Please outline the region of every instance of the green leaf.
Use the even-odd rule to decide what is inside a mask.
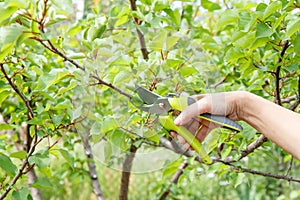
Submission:
[[[86,55],[84,53],[80,52],[76,53],[75,52],[68,54],[68,57],[72,59],[81,59],[86,58]]]
[[[132,75],[132,74],[127,71],[120,71],[114,78],[113,84],[116,85],[122,85],[126,83],[126,81],[129,81],[131,79]]]
[[[221,9],[221,6],[219,4],[212,2],[208,0],[201,0],[201,6],[211,12],[215,10],[217,10]]]
[[[300,55],[300,34],[297,34],[297,35],[293,43],[294,45],[294,50],[297,55]]]
[[[158,51],[160,52],[163,48],[164,46],[166,36],[167,38],[167,33],[166,31],[162,31],[156,36],[155,36],[149,46],[149,48],[154,49],[152,50]]]
[[[166,42],[166,50],[169,51],[170,51],[173,46],[176,45],[176,44],[180,38],[181,37],[175,36],[169,36],[171,37],[167,37]]]
[[[10,157],[22,159],[25,159],[27,155],[27,152],[23,150],[20,151],[11,153],[10,156]]]
[[[124,24],[128,22],[129,18],[128,19],[128,15],[124,15],[122,16],[116,21],[115,25],[116,27]]]
[[[12,43],[8,44],[3,45],[0,51],[0,62],[2,62],[6,56],[10,53],[11,53],[12,50],[14,46],[14,44]]]
[[[5,6],[5,2],[0,2],[0,14],[1,12],[0,19],[0,24],[5,20],[11,17],[11,15],[17,11],[18,9],[18,7],[17,6],[13,6],[7,7]]]
[[[229,146],[224,150],[221,152],[221,155],[223,159],[224,159],[229,156],[232,150],[232,146],[231,145]]]
[[[226,61],[231,63],[236,61],[238,59],[244,57],[244,54],[241,48],[237,47],[232,47],[226,52],[224,60],[225,59]]]
[[[91,26],[93,27],[89,28],[88,33],[88,39],[89,41],[93,41],[97,38],[101,38],[106,29],[106,25],[103,25],[99,27],[95,26]]]
[[[0,131],[5,130],[10,130],[14,128],[16,128],[12,125],[8,124],[0,124]]]
[[[23,188],[16,190],[15,189],[12,193],[12,198],[15,200],[28,200],[28,195],[29,197],[30,192],[28,188],[24,188],[23,186]]]
[[[12,177],[16,175],[17,171],[18,170],[16,166],[11,160],[9,157],[1,153],[0,154],[0,166],[8,175]]]
[[[72,168],[74,168],[74,157],[67,151],[63,149],[59,149],[59,151],[63,157]]]
[[[72,90],[74,88],[78,85],[78,82],[76,80],[72,79],[70,82],[70,84],[66,87],[64,87],[60,88],[55,96],[55,98],[58,96],[63,94],[67,92],[68,91]]]
[[[40,168],[44,168],[50,166],[50,160],[48,151],[43,151],[38,153],[37,153],[31,156],[30,156],[28,160],[31,165],[34,164],[38,166]]]
[[[152,4],[153,0],[140,0],[141,2],[149,6]]]
[[[175,161],[171,163],[167,163],[168,165],[164,167],[162,178],[163,176],[164,178],[170,176],[174,175],[174,174],[179,168],[182,163],[182,160],[180,159],[179,159],[175,160]]]
[[[6,44],[12,43],[16,41],[17,41],[18,37],[22,34],[25,29],[24,27],[18,24],[13,24],[9,26],[6,26],[0,27],[0,43],[1,51],[3,50],[3,46]]]
[[[217,30],[220,30],[227,26],[232,24],[235,25],[237,24],[238,20],[238,14],[236,10],[227,10],[225,11],[219,16],[217,26]]]
[[[244,173],[238,173],[237,179],[236,179],[234,187],[236,188],[237,187],[244,182],[244,181],[246,177]]]
[[[250,32],[248,33],[244,36],[234,42],[233,45],[239,47],[243,48],[247,48],[250,47],[253,42],[254,40],[255,42],[255,32]]]
[[[289,22],[287,26],[287,29],[286,34],[289,38],[290,37],[295,33],[300,30],[300,18],[297,19],[297,20]]]
[[[113,145],[118,148],[120,148],[124,150],[126,149],[126,134],[122,131],[119,129],[115,129],[110,136],[110,140]]]
[[[272,27],[270,27],[264,23],[259,23],[258,25],[257,23],[256,32],[256,38],[270,37],[273,33],[272,29],[270,28]]]
[[[106,133],[119,127],[119,126],[114,118],[110,117],[107,117],[102,123],[101,132],[102,132]]]
[[[181,22],[181,17],[180,13],[178,9],[174,10],[168,9],[164,9],[164,13],[165,11],[169,16],[171,20],[175,23],[177,27],[179,27]]]
[[[273,2],[265,9],[263,17],[263,20],[267,19],[268,17],[278,10],[282,8],[282,2],[280,1],[276,1],[274,2]]]
[[[152,130],[149,129],[149,130],[143,132],[143,137],[147,139],[156,143],[157,144],[159,144],[159,137],[156,131]]]
[[[47,177],[42,177],[44,178],[39,178],[31,185],[32,187],[44,190],[52,190],[53,188],[53,186],[50,181]]]
[[[180,75],[184,77],[199,73],[198,70],[191,66],[186,66],[182,67],[179,71]]]
[[[64,69],[60,69],[54,68],[48,73],[46,73],[39,77],[37,87],[36,89],[41,89],[46,90],[53,85],[57,84],[59,82],[63,79],[67,77],[70,75],[69,71],[68,71]]]
[[[70,120],[73,122],[73,121],[81,116],[82,112],[82,105],[78,106],[77,107],[74,111],[72,111]]]
[[[239,13],[238,23],[238,27],[240,31],[244,32],[248,32],[252,26],[255,22],[256,18],[253,13],[247,12],[243,12]]]
[[[105,136],[105,132],[102,132],[101,129],[102,126],[100,122],[96,121],[96,123],[95,121],[91,128],[90,133],[93,139],[93,143],[94,141],[95,143],[99,141]]]
[[[254,42],[252,44],[250,48],[252,50],[257,49],[259,47],[264,46],[269,40],[270,42],[270,39],[265,37],[266,38],[256,38]]]
[[[43,125],[45,121],[43,120],[42,119],[40,115],[38,116],[33,118],[26,123],[30,124],[39,125]]]

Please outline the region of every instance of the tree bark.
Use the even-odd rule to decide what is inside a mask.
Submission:
[[[26,173],[26,175],[28,179],[28,185],[30,186],[37,180],[37,176],[35,172],[35,170],[33,167],[31,170]],[[32,187],[30,187],[30,191],[31,195],[34,200],[40,200],[44,199],[42,197],[41,191],[39,189]]]
[[[89,141],[89,134],[81,134],[81,138],[83,143],[85,154],[87,158],[88,162],[87,162],[89,170],[89,174],[90,176],[94,194],[96,195],[97,200],[103,200],[105,199],[102,191],[101,186],[99,182],[96,170],[96,166],[94,162],[94,156],[93,156],[91,147]]]
[[[119,198],[121,200],[128,200],[128,196],[129,186],[131,171],[133,160],[135,156],[135,154],[138,148],[132,144],[130,148],[130,152],[128,155],[125,159],[123,163],[122,175],[121,180],[121,184]]]

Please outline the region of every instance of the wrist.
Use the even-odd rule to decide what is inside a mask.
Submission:
[[[252,94],[252,93],[244,91],[237,91],[236,94],[235,98],[236,114],[238,119],[244,121],[248,122],[249,120],[250,115],[251,117],[251,112],[252,108],[251,107],[251,103],[255,101],[254,100],[255,95]]]

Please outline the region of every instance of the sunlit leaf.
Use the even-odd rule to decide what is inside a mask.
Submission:
[[[298,18],[297,20],[289,22],[287,26],[287,31],[286,33],[288,37],[292,36],[293,34],[300,30],[300,19]]]
[[[10,157],[22,159],[26,158],[27,152],[23,150],[20,151],[11,153],[10,156]]]
[[[264,23],[258,23],[256,29],[257,29],[256,32],[256,38],[260,38],[269,37],[273,34],[273,32],[271,28],[272,27],[270,27]]]
[[[238,20],[238,13],[234,10],[227,10],[222,13],[221,14],[218,21],[217,25],[217,29],[219,30],[225,27],[226,26],[233,24],[237,24]]]
[[[282,5],[282,2],[280,1],[275,1],[273,2],[269,5],[268,6],[265,10],[264,12],[263,19],[264,20],[270,16],[272,14],[278,10],[281,9]]]

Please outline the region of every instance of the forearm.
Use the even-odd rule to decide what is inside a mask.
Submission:
[[[300,160],[300,115],[264,99],[258,96],[254,95],[250,93],[244,93],[241,102],[240,100],[241,109],[241,118],[263,134],[269,139],[280,146],[287,151]]]

